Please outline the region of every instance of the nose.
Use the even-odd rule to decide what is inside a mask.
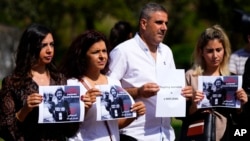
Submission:
[[[46,50],[47,53],[51,53],[54,49],[55,48],[50,45],[47,45]]]
[[[219,53],[214,50],[213,53],[213,57],[216,58],[217,58],[218,54]]]
[[[166,31],[167,29],[167,23],[163,23],[161,27],[161,31],[162,30]]]
[[[107,52],[100,52],[99,55],[99,57],[104,58],[106,55],[107,57]]]

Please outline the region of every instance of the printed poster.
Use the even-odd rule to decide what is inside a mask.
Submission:
[[[203,91],[204,95],[204,99],[198,103],[197,107],[200,108],[220,107],[233,108],[240,108],[241,103],[240,102],[236,97],[236,91],[240,88],[242,87],[242,76],[238,76],[234,75],[236,76],[199,76],[198,79],[198,87],[199,91]]]
[[[43,101],[39,106],[39,118],[38,123],[56,123],[75,122],[79,122],[83,121],[84,117],[84,111],[85,111],[84,107],[84,103],[80,99],[80,86],[71,86],[59,85],[56,85],[52,86],[39,86],[39,94],[43,96],[44,100]]]
[[[134,100],[126,90],[119,86],[113,85],[97,85],[96,88],[97,88],[101,91],[102,95],[96,98],[97,102],[96,100],[97,112],[97,120],[113,120],[121,118],[131,118],[136,117],[136,112],[132,112],[130,111],[131,107],[134,103]]]

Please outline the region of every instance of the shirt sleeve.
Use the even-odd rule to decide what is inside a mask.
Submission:
[[[122,79],[126,72],[127,66],[127,59],[125,53],[123,53],[121,49],[118,47],[117,47],[113,49],[110,54],[110,61],[109,68],[110,70],[108,74],[107,75],[115,79],[120,80]]]
[[[237,57],[235,54],[233,54],[230,56],[229,65],[229,71],[232,73],[237,74],[237,72],[236,68],[237,68],[236,64],[237,60],[236,61]]]
[[[2,85],[2,88],[0,92],[0,114],[0,128],[1,136],[6,140],[11,140],[9,141],[16,140],[20,140],[22,137],[22,135],[20,131],[18,125],[21,123],[16,119],[15,112],[16,114],[15,104],[15,100],[13,96],[13,91],[11,91],[10,86],[6,85],[5,80],[4,78]]]

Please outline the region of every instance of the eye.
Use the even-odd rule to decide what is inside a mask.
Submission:
[[[215,50],[211,49],[207,49],[207,51],[206,49],[207,53],[211,53]]]
[[[51,42],[50,45],[51,47],[55,47],[54,42]]]
[[[96,54],[99,53],[99,50],[94,50],[96,51],[92,51],[92,54]]]
[[[155,23],[159,25],[163,24],[165,22],[161,21],[156,21]]]
[[[219,52],[223,50],[223,48],[218,48],[217,47],[216,52]]]
[[[45,47],[49,44],[46,43],[41,43],[41,48]]]
[[[103,50],[102,51],[102,52],[107,53],[107,50],[105,49]]]

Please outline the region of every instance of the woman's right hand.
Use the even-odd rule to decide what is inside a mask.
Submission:
[[[39,95],[41,94],[36,93],[32,93],[32,94],[27,96],[27,100],[25,106],[25,107],[28,111],[32,111],[34,107],[38,107],[39,105],[43,100],[43,96]]]
[[[32,93],[32,94],[27,96],[26,102],[22,108],[16,113],[16,117],[19,121],[23,122],[28,114],[34,109],[32,108],[38,107],[39,105],[43,100],[43,96],[42,96],[37,93]]]
[[[197,90],[195,93],[193,100],[193,102],[197,104],[199,102],[204,98],[204,93],[200,91]]]

